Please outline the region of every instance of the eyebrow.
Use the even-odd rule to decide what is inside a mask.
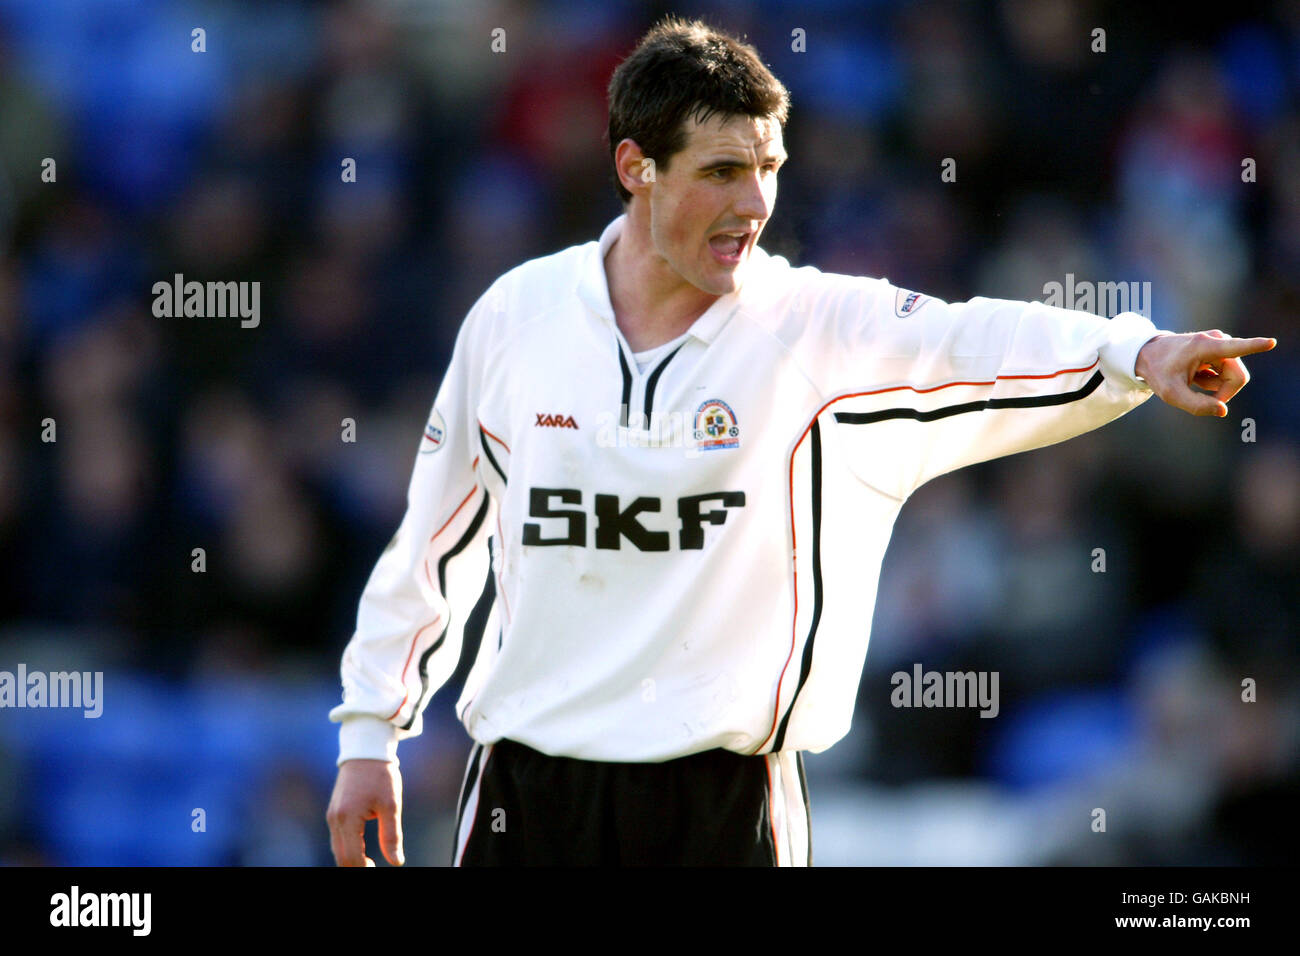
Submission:
[[[747,168],[751,165],[746,161],[742,161],[732,158],[715,160],[699,167],[700,172],[708,172],[716,169],[737,168]],[[770,163],[782,164],[788,159],[788,155],[784,153],[770,155],[758,165],[766,165]]]

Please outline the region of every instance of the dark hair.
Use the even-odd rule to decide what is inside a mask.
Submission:
[[[654,26],[642,39],[634,51],[614,70],[609,86],[609,150],[612,158],[620,141],[630,137],[659,167],[667,169],[669,158],[685,147],[687,119],[694,117],[702,123],[715,114],[773,117],[784,127],[790,102],[787,90],[764,65],[754,47],[697,20],[689,21],[669,16]],[[615,186],[625,204],[632,197],[615,173]]]

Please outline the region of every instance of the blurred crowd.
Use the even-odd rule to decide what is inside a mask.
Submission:
[[[0,863],[329,863],[324,811],[334,771],[338,663],[367,574],[401,518],[415,449],[461,318],[494,277],[526,259],[594,238],[619,211],[604,136],[608,75],[660,13],[701,15],[752,40],[793,97],[779,200],[763,246],[823,270],[877,276],[954,301],[978,295],[1039,300],[1053,280],[1149,281],[1157,327],[1278,337],[1224,421],[1192,418],[1153,400],[1117,423],[1062,445],[950,474],[923,487],[902,512],[886,562],[853,733],[809,764],[817,862],[1281,863],[1300,790],[1300,443],[1300,202],[1300,3],[1182,9],[1176,18],[1088,0],[1007,0],[994,4],[884,0],[667,4],[448,0],[201,2],[151,0],[3,0],[0,4],[0,666],[106,671],[103,718],[0,710]],[[425,736],[402,745],[409,861],[445,864],[468,741],[451,712],[463,668],[429,706]],[[890,673],[924,668],[1000,672],[1001,714],[892,708]],[[179,273],[187,280],[260,281],[262,320],[155,317],[151,287]],[[1091,830],[1095,807],[1110,808],[1106,835]],[[956,182],[940,181],[943,159],[956,159]]]

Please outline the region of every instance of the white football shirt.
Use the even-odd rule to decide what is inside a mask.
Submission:
[[[640,368],[614,319],[602,260],[626,221],[620,216],[594,241],[525,263],[499,278],[470,310],[415,457],[406,514],[361,595],[356,630],[342,658],[341,757],[396,760],[397,741],[420,732],[423,707],[458,665],[465,623],[491,566],[497,594],[475,663],[455,709],[471,738],[486,745],[507,737],[553,756],[653,763],[716,747],[746,754],[827,749],[848,731],[867,646],[879,571],[896,516],[910,494],[929,479],[965,465],[1062,441],[1116,419],[1152,395],[1134,373],[1137,351],[1159,331],[1136,312],[1105,318],[1035,303],[982,298],[952,304],[871,278],[824,273],[754,249],[740,291],[719,297],[676,344]]]

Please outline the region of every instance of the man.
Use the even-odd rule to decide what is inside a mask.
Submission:
[[[666,20],[617,69],[610,85],[610,147],[625,212],[597,241],[526,263],[497,280],[466,317],[416,458],[406,516],[361,596],[357,629],[343,657],[339,774],[327,815],[337,863],[365,866],[363,824],[377,816],[385,857],[402,864],[397,741],[420,731],[422,709],[458,663],[464,622],[491,564],[497,597],[457,713],[474,741],[460,797],[454,864],[811,864],[811,843],[801,750],[823,751],[848,731],[880,565],[898,509],[922,482],[960,466],[1060,441],[1109,422],[1154,395],[1194,414],[1219,416],[1248,378],[1239,356],[1272,348],[1274,340],[1161,332],[1133,312],[1108,319],[1038,304],[986,299],[950,304],[873,279],[825,274],[766,254],[757,241],[774,208],[789,97],[750,47],[696,23]]]

